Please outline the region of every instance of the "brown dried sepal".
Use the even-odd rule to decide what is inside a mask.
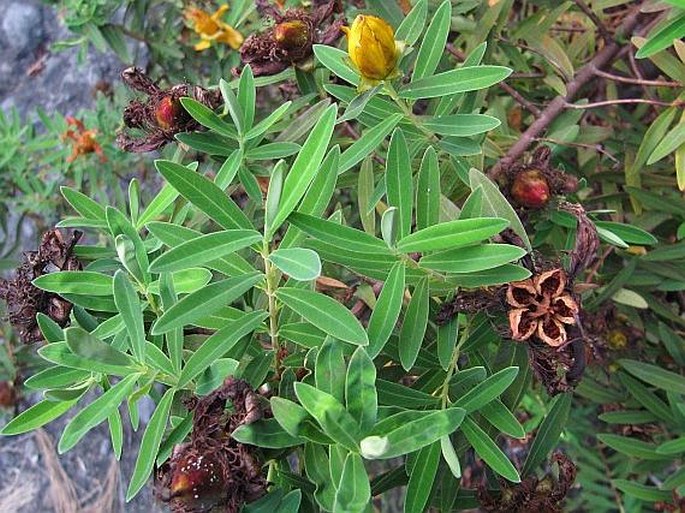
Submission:
[[[229,377],[219,389],[200,399],[193,398],[189,405],[193,412],[193,426],[189,442],[176,446],[171,459],[160,467],[155,477],[155,496],[168,503],[172,513],[197,513],[209,511],[227,513],[239,512],[244,504],[255,500],[266,492],[266,480],[262,475],[258,456],[254,447],[236,442],[230,435],[239,426],[257,421],[263,416],[258,397],[246,382]],[[229,400],[232,411],[226,409]]]
[[[17,398],[16,390],[14,386],[10,381],[2,380],[0,383],[0,408],[11,408],[15,406]]]
[[[565,325],[574,325],[579,311],[578,305],[571,295],[565,292],[567,281],[565,272],[561,269],[552,269],[526,280],[509,284],[506,296],[507,304],[511,307],[509,311],[509,321],[513,339],[519,341],[526,341],[535,335],[539,340],[552,347],[559,347],[566,343],[568,338]]]
[[[23,343],[31,343],[44,340],[36,319],[38,312],[45,314],[62,327],[67,326],[72,307],[70,302],[56,294],[40,290],[32,284],[33,280],[42,275],[58,271],[77,271],[83,268],[72,252],[74,247],[83,234],[75,230],[69,241],[65,241],[64,237],[59,230],[54,229],[44,233],[38,251],[32,251],[24,253],[24,261],[16,270],[13,277],[8,280],[0,279],[0,299],[7,302],[8,319]]]
[[[135,99],[130,102],[123,112],[124,125],[129,129],[136,129],[143,133],[137,136],[125,129],[117,134],[117,143],[123,150],[136,153],[154,151],[174,141],[175,134],[200,130],[201,126],[185,111],[179,100],[184,97],[191,97],[214,111],[221,103],[220,91],[210,91],[198,86],[182,84],[166,89],[161,89],[140,68],[130,67],[122,72],[121,76],[123,81],[131,90],[139,92],[147,96],[145,100]]]
[[[581,272],[590,267],[597,257],[597,253],[600,243],[596,228],[594,224],[588,217],[582,205],[565,202],[560,203],[560,204],[560,209],[569,213],[576,217],[578,224],[576,232],[576,238],[574,247],[569,256],[570,260],[568,267],[568,273],[571,278],[576,278]]]
[[[482,510],[489,513],[531,513],[535,512],[554,513],[563,513],[562,504],[575,480],[577,470],[575,464],[562,453],[555,453],[552,458],[552,462],[557,463],[559,468],[558,479],[549,474],[541,479],[534,475],[528,477],[519,484],[513,484],[500,479],[500,493],[496,495],[492,494],[483,486],[479,487],[477,494]]]
[[[282,11],[279,5],[274,6],[267,0],[256,0],[257,9],[263,17],[271,18],[275,24],[264,31],[250,35],[240,48],[241,58],[244,65],[250,65],[255,76],[272,75],[280,72],[293,65],[305,68],[313,53],[313,44],[331,45],[342,36],[341,28],[344,24],[344,19],[335,19],[335,14],[343,12],[339,0],[315,0],[310,10],[296,8]]]

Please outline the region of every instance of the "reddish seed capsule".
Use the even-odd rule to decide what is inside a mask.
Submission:
[[[183,112],[183,108],[178,100],[170,96],[166,96],[160,100],[155,109],[155,117],[159,127],[165,130],[169,129],[176,125],[182,116]]]
[[[531,169],[520,172],[516,175],[511,190],[511,195],[518,204],[525,207],[535,209],[544,207],[548,202],[550,198],[550,191],[548,183],[542,172],[536,169]]]
[[[299,20],[293,20],[280,23],[275,26],[273,34],[275,39],[279,46],[287,50],[295,50],[300,49],[306,46],[310,39],[310,32],[307,24]]]
[[[216,504],[221,498],[225,485],[222,473],[223,466],[212,454],[198,454],[194,452],[190,452],[181,457],[176,463],[172,477],[170,487],[171,497],[198,506],[200,502],[210,505]]]

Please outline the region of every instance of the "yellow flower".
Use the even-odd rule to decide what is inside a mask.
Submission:
[[[192,24],[194,31],[200,36],[201,41],[194,46],[195,50],[200,51],[204,50],[210,47],[213,42],[226,44],[235,50],[239,49],[242,44],[244,39],[241,33],[220,19],[228,9],[229,5],[223,5],[212,14],[195,7],[190,7],[186,9],[184,14],[186,19]]]
[[[397,63],[400,52],[395,40],[393,28],[383,19],[369,15],[358,15],[350,28],[342,27],[348,38],[348,53],[351,60],[357,68],[363,79],[372,83],[386,79],[397,73]]]

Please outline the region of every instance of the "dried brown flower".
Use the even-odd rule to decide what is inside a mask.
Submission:
[[[145,102],[137,99],[131,101],[124,111],[123,118],[125,126],[129,129],[139,129],[143,134],[136,137],[126,130],[120,131],[117,137],[117,143],[123,150],[131,152],[146,152],[156,150],[175,140],[174,136],[179,133],[199,130],[201,126],[185,110],[179,100],[184,97],[191,97],[213,110],[221,104],[220,92],[186,84],[177,85],[167,89],[161,89],[139,68],[131,67],[123,71],[121,75],[123,82],[131,89],[147,96]]]
[[[264,31],[250,35],[240,49],[242,62],[246,65],[250,65],[255,76],[277,74],[293,64],[305,68],[313,53],[312,48],[313,44],[332,44],[342,36],[341,28],[344,24],[344,19],[335,19],[335,14],[343,12],[339,0],[314,0],[312,7],[309,11],[302,9],[289,9],[282,12],[279,6],[274,6],[267,0],[256,0],[257,9],[261,15],[272,19],[275,24]]]
[[[574,325],[579,311],[578,305],[571,295],[565,291],[567,281],[565,272],[561,269],[553,269],[526,280],[509,284],[506,299],[508,304],[512,307],[509,312],[509,319],[513,340],[522,341],[530,339],[533,335],[546,344],[553,347],[559,347],[567,341],[567,334],[565,325]]]
[[[0,381],[0,408],[9,408],[13,407],[16,403],[17,397],[16,390],[13,384],[9,381],[2,380],[4,381]]]
[[[203,398],[190,400],[193,413],[193,427],[190,441],[175,447],[172,458],[157,471],[155,492],[158,498],[169,503],[171,511],[175,513],[197,513],[209,511],[231,513],[238,512],[244,503],[258,499],[266,490],[266,481],[261,474],[259,461],[252,447],[235,441],[230,435],[240,425],[249,424],[261,418],[262,413],[257,396],[246,382],[228,377],[220,388]],[[231,402],[232,412],[226,409],[227,400]]]
[[[55,229],[45,233],[37,251],[25,252],[24,262],[17,268],[13,277],[8,280],[0,279],[0,299],[6,300],[9,321],[17,331],[22,342],[27,343],[37,342],[43,339],[42,334],[36,320],[37,313],[42,312],[64,328],[68,322],[72,304],[58,295],[39,289],[32,284],[33,280],[42,275],[57,271],[74,270],[81,270],[81,264],[72,254],[73,249],[83,233],[75,230],[68,243],[61,232]]]
[[[529,476],[519,484],[514,484],[500,480],[500,495],[492,495],[483,485],[478,488],[478,499],[483,510],[489,513],[531,513],[535,512],[554,513],[563,513],[562,504],[575,480],[577,470],[575,464],[567,457],[561,453],[555,453],[551,460],[557,463],[559,468],[558,480],[549,474],[541,479],[534,475]]]

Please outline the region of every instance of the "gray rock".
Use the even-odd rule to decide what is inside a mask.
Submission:
[[[10,4],[4,12],[2,23],[2,27],[3,37],[8,47],[20,55],[33,51],[41,42],[43,37],[43,19],[42,10],[37,6],[29,3],[15,2]]]

